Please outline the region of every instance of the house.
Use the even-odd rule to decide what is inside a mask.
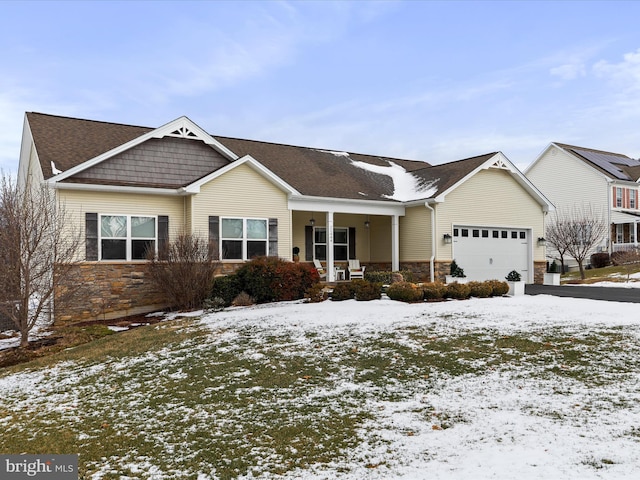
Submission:
[[[525,171],[527,177],[546,197],[552,201],[559,213],[570,212],[575,208],[580,209],[588,208],[593,212],[603,215],[610,228],[606,236],[594,250],[612,253],[619,250],[638,246],[638,222],[640,222],[640,212],[638,195],[640,174],[640,161],[621,154],[553,142],[547,146],[543,151]]]
[[[96,293],[73,314],[80,317],[129,315],[162,307],[163,302],[145,280],[145,251],[158,248],[182,232],[206,236],[215,247],[227,272],[256,255],[274,255],[291,260],[293,247],[299,247],[301,261],[320,260],[326,267],[328,282],[336,279],[335,268],[355,258],[370,269],[411,269],[427,280],[443,280],[454,257],[470,279],[503,279],[510,270],[519,270],[527,282],[541,282],[545,264],[545,250],[537,239],[543,236],[545,214],[554,207],[500,151],[436,166],[423,162],[278,144],[211,135],[184,116],[156,129],[28,112],[25,116],[19,171],[19,182],[48,182],[74,217],[71,227],[82,233],[86,246],[72,281],[95,285]]]

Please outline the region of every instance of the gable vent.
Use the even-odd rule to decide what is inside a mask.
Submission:
[[[496,160],[496,162],[491,165],[490,168],[497,168],[501,169],[510,170],[510,167],[500,158]]]
[[[170,136],[180,138],[198,138],[198,136],[188,128],[183,126],[175,130],[168,134],[168,136]]]

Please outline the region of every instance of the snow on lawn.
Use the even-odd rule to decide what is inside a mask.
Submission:
[[[185,478],[217,478],[223,464],[196,471],[181,464],[169,464],[171,453],[187,449],[176,424],[162,424],[169,411],[153,416],[154,409],[143,406],[149,397],[162,401],[162,378],[178,379],[192,375],[186,366],[203,361],[203,353],[215,351],[219,358],[246,358],[249,362],[204,391],[196,405],[181,404],[180,396],[170,399],[172,409],[191,422],[203,421],[188,428],[193,432],[206,431],[211,438],[227,426],[232,433],[206,448],[217,448],[221,442],[259,442],[266,411],[285,410],[282,422],[319,421],[308,409],[327,417],[340,413],[346,421],[363,413],[352,439],[328,461],[290,463],[292,457],[327,445],[292,444],[287,456],[263,443],[245,444],[244,460],[251,464],[235,478],[446,479],[634,479],[640,472],[640,317],[635,304],[553,297],[542,295],[412,304],[384,300],[368,302],[283,303],[241,308],[205,315],[199,320],[209,333],[195,344],[169,348],[136,358],[110,359],[108,364],[89,367],[65,363],[49,370],[0,377],[0,410],[25,409],[64,409],[64,401],[78,408],[85,399],[96,409],[113,409],[124,421],[134,417],[146,433],[145,442],[156,441],[157,458],[139,454],[93,460],[93,480],[115,472],[137,472],[138,478],[177,478],[165,472],[181,472]],[[88,375],[95,375],[101,391],[110,383],[108,375],[131,375],[142,368],[149,379],[134,397],[139,406],[94,396]],[[287,359],[300,363],[300,380],[279,388],[255,384],[262,372],[272,368],[274,378]],[[209,406],[214,389],[244,400],[241,407]],[[185,457],[199,457],[203,452],[191,451]],[[237,438],[232,432],[254,432]],[[120,425],[123,437],[129,427]],[[271,387],[275,396],[264,396]]]

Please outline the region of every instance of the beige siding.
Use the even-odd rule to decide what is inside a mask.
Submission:
[[[400,217],[400,262],[428,261],[431,256],[431,211],[424,206],[418,206],[406,209],[405,217]]]
[[[495,168],[480,171],[446,196],[444,203],[436,205],[436,221],[437,227],[436,260],[451,260],[452,246],[442,243],[442,236],[446,233],[452,234],[453,225],[510,227],[531,229],[533,239],[544,236],[544,215],[541,205],[513,179],[509,172]],[[537,242],[533,240],[533,261],[544,261],[544,247],[537,247]]]
[[[371,216],[370,219],[371,224],[369,233],[368,233],[370,240],[370,262],[392,262],[392,245],[391,222],[391,217],[387,216]]]
[[[609,191],[606,178],[580,160],[558,148],[552,147],[535,163],[527,173],[529,179],[555,206],[559,213],[567,209],[571,210],[574,206],[591,205],[594,209],[606,212],[608,208]]]
[[[70,190],[59,190],[59,198],[70,217],[71,224],[69,225],[75,232],[79,232],[84,240],[85,236],[85,213],[144,215],[169,215],[169,225],[170,237],[173,238],[183,231],[184,197],[136,194],[97,192]],[[84,252],[79,252],[79,256],[84,259]]]
[[[242,165],[202,186],[200,192],[193,198],[192,207],[193,231],[197,233],[207,235],[209,216],[218,216],[270,218],[278,218],[278,256],[290,260],[292,256],[291,233],[291,216],[288,207],[287,194],[266,179],[247,165]]]

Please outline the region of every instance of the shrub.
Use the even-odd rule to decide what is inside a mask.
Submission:
[[[471,290],[470,286],[467,284],[455,282],[446,285],[447,289],[446,294],[447,298],[460,299],[460,300],[469,298]]]
[[[509,281],[517,282],[521,281],[521,274],[515,270],[510,271],[508,274],[505,278]]]
[[[318,303],[323,301],[328,298],[328,294],[324,289],[324,285],[320,283],[316,283],[308,288],[305,293],[305,297],[309,303]]]
[[[430,282],[422,285],[423,295],[426,300],[437,300],[444,299],[446,294],[447,289],[446,285],[440,282]]]
[[[307,264],[293,263],[285,261],[276,257],[263,257],[256,258],[242,266],[236,273],[243,290],[253,297],[257,303],[261,303],[299,299],[303,298],[308,288],[319,281],[318,273]]]
[[[365,271],[364,279],[370,282],[376,283],[380,283],[384,285],[388,285],[392,283],[392,273],[400,273],[405,281],[412,282],[414,279],[414,275],[412,271],[408,270],[402,270],[397,272],[385,271]]]
[[[255,299],[246,292],[243,291],[233,300],[232,305],[237,306],[248,306],[253,305],[256,303]]]
[[[334,288],[330,296],[332,300],[337,301],[341,301],[346,300],[353,299],[355,294],[354,288],[351,283],[338,283]]]
[[[206,240],[194,235],[180,235],[172,242],[158,252],[158,257],[150,254],[149,261],[149,278],[172,307],[180,309],[195,309],[201,307],[210,294],[215,275],[219,268],[220,264],[213,255],[209,244]]]
[[[423,291],[415,284],[408,282],[398,282],[389,286],[386,293],[390,299],[406,302],[418,302],[423,300]]]
[[[240,280],[236,274],[217,277],[214,280],[210,298],[222,298],[225,306],[230,306],[234,300],[243,290]]]
[[[206,311],[212,311],[217,312],[223,310],[227,305],[224,299],[220,297],[210,297],[205,300],[203,304],[203,309]]]
[[[351,282],[354,292],[354,296],[357,301],[366,301],[380,299],[382,295],[382,284],[375,282],[371,282],[364,280],[355,280]]]
[[[468,283],[470,290],[470,296],[480,298],[484,298],[488,297],[492,294],[493,288],[488,282],[483,282],[473,281]]]
[[[600,253],[595,253],[591,255],[590,259],[590,263],[593,268],[603,268],[610,265],[611,259],[609,253],[605,252],[598,252]]]
[[[559,267],[558,266],[556,260],[553,260],[551,264],[549,265],[548,272],[551,273],[559,273],[558,270]]]
[[[450,266],[450,275],[453,277],[462,278],[466,277],[463,269],[457,264],[455,260],[453,260]]]
[[[489,280],[485,282],[485,283],[492,287],[492,291],[491,296],[502,296],[507,294],[509,290],[508,283],[503,281],[497,280]]]

